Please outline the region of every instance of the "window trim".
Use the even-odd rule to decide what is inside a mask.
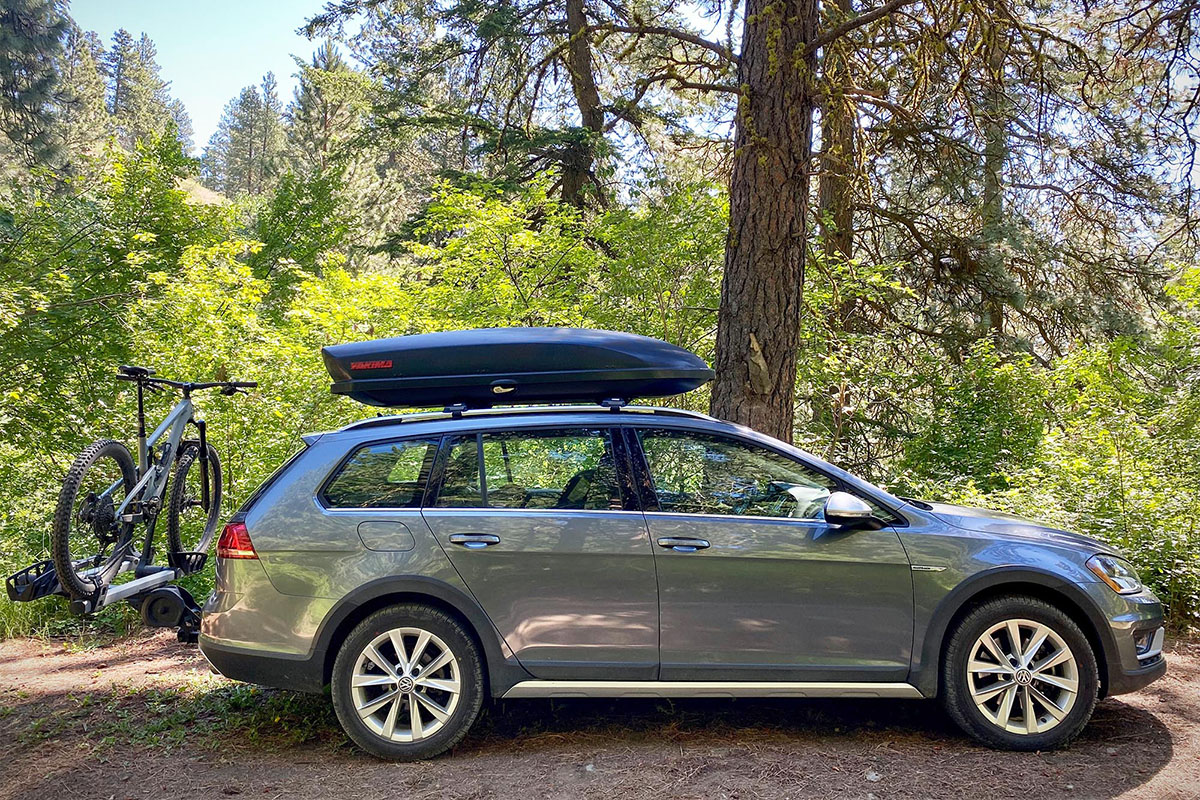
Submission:
[[[667,430],[722,438],[751,447],[757,447],[800,465],[830,480],[834,485],[833,491],[842,491],[858,496],[866,495],[877,505],[887,510],[897,521],[880,520],[887,526],[893,528],[907,527],[909,523],[905,517],[887,504],[856,486],[852,486],[836,475],[832,475],[806,460],[767,444],[727,431],[716,431],[684,424],[665,424],[648,421],[628,427],[628,444],[632,458],[644,481],[646,499],[643,504],[644,514],[665,514],[694,517],[712,517],[731,520],[761,520],[829,525],[822,519],[707,513],[676,512],[662,510],[653,478],[638,432],[650,430]]]
[[[426,486],[421,507],[422,511],[518,512],[529,513],[559,512],[618,513],[642,512],[642,505],[631,476],[632,458],[623,435],[624,426],[612,423],[564,425],[560,423],[506,428],[480,428],[443,434]],[[622,499],[622,509],[517,508],[484,506],[475,507],[435,506],[444,483],[446,463],[453,443],[475,437],[477,445],[477,460],[480,476],[482,497],[486,499],[486,475],[483,466],[484,458],[482,436],[500,434],[520,435],[542,431],[566,431],[587,430],[607,431],[613,452],[614,466]]]
[[[366,513],[388,511],[420,511],[425,501],[444,435],[440,434],[431,434],[381,439],[358,443],[343,455],[320,483],[314,495],[314,499],[323,511],[333,513]],[[341,475],[347,465],[357,453],[372,447],[419,441],[424,441],[434,447],[434,457],[430,460],[427,454],[417,480],[422,485],[416,505],[400,506],[344,506],[334,504],[328,496],[327,492],[332,483]]]

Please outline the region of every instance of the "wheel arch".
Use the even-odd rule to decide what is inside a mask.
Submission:
[[[513,659],[506,658],[499,635],[481,607],[468,595],[456,587],[435,579],[413,576],[385,578],[365,584],[339,602],[327,616],[317,633],[314,659],[320,666],[321,685],[328,685],[331,679],[334,661],[342,644],[356,625],[375,611],[402,603],[417,603],[438,609],[459,620],[473,638],[483,656],[484,680],[492,696],[500,696],[514,684],[532,677]]]
[[[1066,613],[1081,629],[1092,647],[1097,661],[1101,698],[1107,694],[1110,664],[1120,664],[1119,656],[1104,615],[1079,587],[1051,573],[1025,568],[1006,568],[1002,567],[979,574],[961,584],[941,601],[933,613],[925,635],[921,652],[921,666],[912,681],[925,697],[940,696],[942,667],[950,635],[961,620],[977,606],[999,597],[1019,595],[1030,596],[1047,602]]]

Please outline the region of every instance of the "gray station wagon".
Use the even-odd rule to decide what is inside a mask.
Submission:
[[[1135,690],[1164,674],[1162,607],[1117,552],[1098,541],[1001,514],[899,498],[785,443],[704,415],[660,408],[613,405],[515,408],[381,417],[304,438],[305,444],[232,518],[219,540],[215,591],[205,605],[199,646],[216,670],[231,678],[302,691],[330,690],[337,715],[349,737],[372,754],[391,759],[427,758],[451,747],[467,733],[486,697],[938,697],[963,730],[990,746],[1027,750],[1059,747],[1081,731],[1099,698]]]

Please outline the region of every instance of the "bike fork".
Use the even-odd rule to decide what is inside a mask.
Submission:
[[[202,509],[207,513],[210,507],[210,475],[206,436],[206,422],[202,420],[195,420],[195,424],[199,431],[199,450],[201,485],[201,497]]]

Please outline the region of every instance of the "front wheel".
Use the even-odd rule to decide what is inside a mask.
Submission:
[[[131,454],[123,444],[111,440],[98,440],[82,451],[69,469],[60,492],[52,525],[51,546],[52,559],[61,587],[74,599],[87,599],[104,587],[104,575],[123,558],[126,544],[131,536],[134,525],[119,520],[117,511],[136,484],[136,471]]]
[[[386,760],[409,761],[433,757],[454,746],[466,733],[480,712],[484,693],[480,655],[472,637],[458,620],[439,610],[424,605],[406,604],[387,608],[370,615],[354,628],[339,650],[333,668],[331,686],[332,699],[339,722],[352,740],[367,752]]]
[[[168,544],[173,553],[207,552],[219,522],[222,494],[222,476],[220,460],[216,451],[211,445],[207,445],[207,465],[201,460],[199,443],[191,443],[183,449],[178,460],[168,503]]]
[[[969,735],[992,747],[1022,751],[1047,750],[1063,746],[1076,737],[1090,719],[1098,698],[1099,680],[1097,660],[1088,639],[1076,623],[1060,609],[1035,597],[1011,596],[986,602],[967,614],[953,632],[944,658],[942,675],[943,701],[949,714]]]

